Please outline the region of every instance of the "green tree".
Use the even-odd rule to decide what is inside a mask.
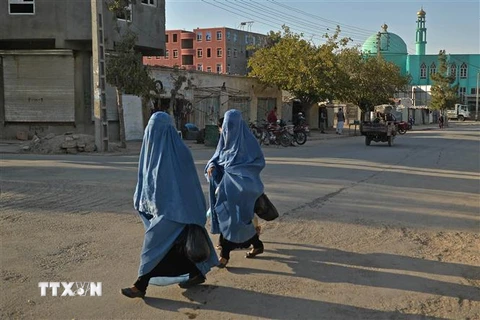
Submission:
[[[446,109],[454,106],[458,99],[457,95],[458,85],[453,85],[455,81],[455,75],[448,75],[448,68],[447,59],[446,55],[445,50],[440,50],[438,58],[439,63],[439,67],[436,73],[431,75],[431,79],[433,80],[433,84],[431,88],[431,94],[432,98],[429,105],[430,108],[436,110],[441,110],[443,114]]]
[[[147,68],[143,64],[142,55],[135,50],[137,36],[134,32],[127,28],[119,43],[117,43],[114,51],[108,56],[106,66],[106,79],[108,83],[116,88],[117,103],[120,131],[120,139],[121,147],[126,148],[125,129],[122,94],[129,94],[142,97],[146,97],[156,90],[156,85],[154,79],[150,77]]]
[[[371,111],[373,106],[381,104],[390,103],[396,92],[405,88],[410,83],[410,77],[401,75],[400,68],[393,63],[387,61],[380,56],[373,56],[364,54],[356,47],[352,48],[346,48],[338,54],[340,70],[338,74],[338,99],[353,103],[359,106],[363,113]]]
[[[266,47],[258,49],[248,61],[248,65],[250,69],[249,75],[257,78],[263,83],[288,91],[301,101],[304,108],[308,109],[314,103],[334,98],[335,94],[336,59],[334,50],[347,41],[345,39],[339,40],[339,28],[333,36],[328,38],[326,43],[318,46],[304,39],[302,34],[293,34],[287,26],[283,26],[283,33],[270,32]]]

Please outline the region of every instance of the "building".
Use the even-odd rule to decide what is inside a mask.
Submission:
[[[2,0],[0,4],[0,114],[0,138],[13,138],[18,131],[27,131],[31,137],[34,133],[63,133],[67,131],[94,134],[93,111],[92,35],[91,0],[60,1],[44,0]],[[164,55],[165,19],[165,0],[138,0],[115,15],[107,9],[106,1],[101,1],[103,8],[104,47],[107,52],[112,49],[120,38],[118,30],[122,32],[129,21],[132,30],[138,34],[137,47],[144,55]],[[116,110],[115,94],[113,88],[107,86],[107,114],[110,140],[118,139],[118,116]]]
[[[167,66],[172,67],[177,66],[183,69],[228,74],[245,75],[248,73],[247,64],[248,59],[253,52],[252,48],[259,45],[261,46],[265,43],[266,39],[265,35],[223,27],[217,28],[198,28],[192,31],[178,30],[167,30],[165,35],[166,43],[166,47],[165,56],[150,56],[144,58],[144,63],[153,66]]]
[[[381,31],[369,37],[364,43],[362,47],[362,51],[373,55],[379,54],[387,60],[396,64],[404,75],[409,74],[412,79],[409,91],[399,95],[399,99],[411,99],[410,103],[415,107],[417,106],[427,107],[431,98],[430,89],[433,83],[431,77],[431,75],[436,73],[439,67],[438,54],[426,54],[427,37],[426,18],[426,12],[422,9],[417,14],[417,24],[415,41],[416,43],[415,54],[409,54],[407,50],[407,46],[402,38],[395,34],[387,31],[388,26],[384,24]],[[461,102],[471,104],[477,92],[477,76],[480,71],[480,54],[447,53],[447,60],[449,73],[455,75],[456,80],[454,84],[459,86],[458,96]]]

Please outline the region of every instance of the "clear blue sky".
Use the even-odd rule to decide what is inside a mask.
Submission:
[[[437,54],[439,50],[444,49],[449,53],[480,53],[480,0],[426,0],[384,1],[336,0],[313,0],[309,1],[275,0],[166,0],[166,28],[191,30],[195,28],[220,27],[240,28],[240,22],[255,21],[249,26],[245,26],[244,30],[265,34],[272,30],[280,30],[282,24],[287,24],[295,33],[304,33],[305,37],[322,44],[321,35],[335,29],[336,23],[342,27],[342,34],[353,38],[355,44],[361,44],[368,36],[377,32],[383,23],[388,24],[388,31],[399,35],[407,45],[409,53],[415,53],[416,12],[423,6],[426,13],[427,39],[427,54]]]

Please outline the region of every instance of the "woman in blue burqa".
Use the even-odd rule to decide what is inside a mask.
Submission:
[[[186,225],[195,224],[204,228],[206,221],[206,204],[192,156],[189,149],[182,141],[173,125],[172,118],[164,112],[156,112],[151,117],[145,130],[138,168],[138,180],[134,197],[134,207],[138,212],[145,226],[145,232],[140,265],[137,280],[132,287],[120,290],[123,294],[132,298],[137,297],[144,298],[148,284],[160,284],[163,277],[176,277],[188,274],[188,280],[179,283],[180,287],[186,288],[203,283],[206,275],[212,267],[218,265],[218,259],[210,239],[207,235],[208,244],[210,248],[210,256],[203,263],[194,263],[188,259],[181,247]]]
[[[260,173],[265,165],[263,153],[256,139],[243,119],[240,111],[232,109],[226,112],[223,121],[220,138],[215,152],[205,168],[205,173],[210,185],[209,191],[210,195],[211,229],[213,234],[220,234],[221,257],[218,267],[222,268],[226,266],[230,258],[230,252],[236,248],[253,247],[246,255],[247,258],[253,258],[264,251],[264,247],[257,234],[253,223],[254,213],[254,206],[257,199],[263,192],[264,187],[260,177]]]

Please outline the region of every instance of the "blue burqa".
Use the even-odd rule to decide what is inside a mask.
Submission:
[[[254,215],[254,205],[256,200],[263,192],[264,187],[259,175],[265,164],[263,153],[257,141],[242,118],[240,111],[232,109],[226,112],[224,118],[221,135],[215,152],[205,168],[205,173],[210,185],[211,232],[215,234],[221,233],[225,239],[235,243],[242,243],[252,238],[256,232],[252,222]],[[211,178],[208,177],[207,171],[211,166],[215,168]]]
[[[134,207],[139,213],[146,228],[139,270],[139,276],[147,274],[160,262],[172,247],[186,224],[196,224],[204,227],[206,222],[205,212],[206,206],[205,200],[191,153],[179,136],[173,125],[172,117],[163,112],[158,112],[152,115],[145,130],[138,168],[138,180],[134,196]],[[205,275],[211,267],[218,264],[218,259],[210,239],[208,239],[212,253],[207,261],[195,265]],[[152,278],[149,283],[160,284],[159,279]]]

